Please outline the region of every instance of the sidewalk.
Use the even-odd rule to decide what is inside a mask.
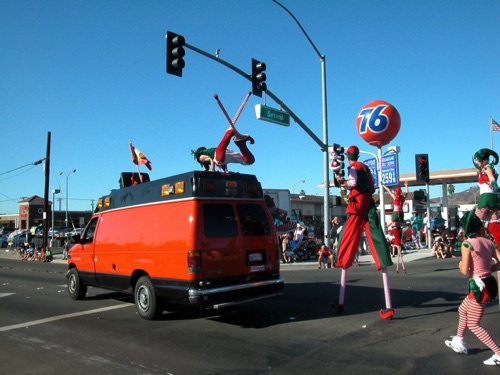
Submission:
[[[407,250],[403,257],[405,263],[424,258],[431,257],[431,250],[424,248],[419,249],[411,249]],[[288,263],[281,263],[281,269],[301,268],[309,268],[313,269],[317,267],[317,260],[310,260],[312,261]],[[21,260],[16,251],[4,249],[0,249],[0,259],[4,258]],[[51,263],[67,264],[67,260],[62,259],[62,250],[54,249],[53,260]],[[359,255],[359,265],[366,265],[375,264],[371,255]],[[395,262],[395,258],[393,258],[393,262]]]
[[[18,254],[15,250],[9,250],[5,248],[1,248],[3,249],[0,249],[0,259],[4,258],[9,259],[16,259],[21,261],[21,259]],[[49,263],[55,263],[66,264],[67,260],[62,259],[63,257],[62,253],[62,249],[53,248],[53,261]],[[30,262],[32,261],[28,261],[26,262]]]
[[[430,249],[426,248],[422,248],[418,249],[410,249],[406,250],[403,256],[403,259],[405,263],[420,259],[432,257]],[[284,270],[285,269],[298,268],[317,268],[317,260],[312,260],[310,261],[303,262],[285,263],[281,263],[280,268]],[[369,265],[374,264],[373,257],[370,255],[359,255],[359,265]],[[395,265],[396,258],[392,258]]]

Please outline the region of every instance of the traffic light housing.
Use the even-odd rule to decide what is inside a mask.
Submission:
[[[335,157],[340,163],[340,168],[338,172],[335,172],[342,177],[346,176],[345,175],[345,170],[344,172],[345,164],[344,162],[345,158],[345,153],[344,155],[345,149],[341,145],[334,143],[333,146],[333,150],[335,153]]]
[[[415,156],[416,174],[416,180],[419,181],[424,181],[428,184],[430,180],[429,173],[429,165],[428,154],[416,154]]]
[[[333,206],[336,207],[340,207],[342,204],[342,200],[340,196],[335,196],[334,194],[333,199]]]
[[[182,70],[185,66],[185,62],[183,58],[185,54],[185,50],[183,46],[185,45],[185,40],[183,36],[176,34],[172,32],[168,31],[166,37],[167,41],[166,62],[166,73],[182,77]]]
[[[266,77],[267,79],[265,72],[266,68],[266,64],[252,58],[252,73],[251,77],[252,85],[252,94],[257,96],[262,97],[262,92],[265,92],[267,90]]]

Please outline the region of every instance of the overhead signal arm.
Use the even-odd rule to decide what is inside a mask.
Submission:
[[[328,145],[325,145],[323,141],[315,135],[303,121],[281,100],[275,95],[266,87],[265,93],[281,107],[285,111],[290,115],[293,119],[318,145],[323,152],[326,152],[328,149]],[[231,64],[217,56],[208,53],[198,48],[185,42],[184,47],[211,59],[212,60],[225,66],[237,73],[252,83],[252,74],[248,74]]]

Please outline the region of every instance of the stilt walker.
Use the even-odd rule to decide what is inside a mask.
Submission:
[[[497,247],[497,251],[500,250],[500,225],[498,212],[500,207],[500,190],[498,186],[498,173],[495,167],[499,161],[499,155],[494,151],[488,148],[484,148],[479,150],[474,154],[473,159],[474,166],[479,170],[478,184],[480,189],[480,194],[475,213],[483,222]],[[498,287],[500,290],[500,272],[497,272],[497,277]],[[500,298],[499,300],[499,310],[500,308]],[[490,156],[492,159],[490,162]]]
[[[402,268],[404,273],[408,272],[404,263],[402,251],[402,230],[398,222],[392,221],[388,228],[394,238],[392,246],[396,248],[397,253],[396,254],[396,273],[399,273],[399,264],[401,263]]]
[[[349,161],[348,177],[344,180],[340,176],[336,175],[339,185],[349,190],[348,197],[349,201],[346,212],[349,216],[340,235],[337,266],[342,268],[340,290],[338,304],[333,303],[333,307],[339,312],[343,312],[345,295],[347,269],[352,266],[364,228],[366,236],[377,270],[382,270],[386,308],[380,311],[380,316],[385,319],[390,319],[394,315],[390,295],[390,290],[386,267],[393,264],[390,256],[390,252],[376,209],[372,195],[375,189],[373,176],[366,165],[357,161],[359,156],[359,150],[357,146],[350,146],[346,152],[346,156]]]
[[[348,177],[344,180],[340,175],[335,174],[336,179],[341,187],[349,190],[347,212],[348,217],[339,239],[337,267],[342,267],[340,290],[338,303],[332,303],[338,312],[344,311],[344,305],[347,269],[352,266],[358,247],[363,230],[365,230],[367,241],[377,270],[381,270],[385,297],[385,309],[380,309],[379,314],[382,319],[390,319],[395,315],[391,299],[387,267],[393,265],[384,229],[383,190],[380,188],[381,214],[379,218],[372,195],[375,190],[375,183],[373,175],[365,164],[358,162],[359,148],[353,145],[346,150],[346,156],[349,162]],[[358,133],[365,141],[379,149],[379,165],[381,157],[381,147],[392,141],[399,131],[401,122],[400,115],[394,106],[382,100],[375,100],[362,107],[356,119],[356,126]]]

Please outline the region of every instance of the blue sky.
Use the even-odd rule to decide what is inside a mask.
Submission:
[[[267,85],[321,140],[322,136],[321,61],[292,18],[272,0],[96,1],[4,0],[0,2],[0,112],[2,148],[0,166],[0,213],[16,213],[19,198],[43,194],[44,176],[42,165],[15,169],[45,157],[47,134],[51,132],[51,170],[50,189],[61,188],[60,198],[66,198],[66,174],[75,169],[69,176],[69,210],[91,210],[91,201],[118,187],[119,172],[136,170],[127,147],[129,139],[153,162],[151,177],[155,179],[200,168],[189,153],[192,148],[216,146],[228,124],[212,96],[217,92],[232,117],[251,86],[250,82],[220,64],[187,49],[182,79],[165,73],[165,33],[170,30],[184,36],[187,43],[210,53],[220,48],[220,58],[250,74],[252,57],[267,63]],[[414,154],[429,153],[431,171],[472,167],[471,158],[477,149],[490,146],[489,117],[500,121],[500,46],[497,20],[500,13],[500,1],[371,0],[281,0],[299,20],[321,53],[326,56],[328,105],[329,143],[356,144],[363,150],[377,152],[358,135],[354,122],[361,107],[377,98],[395,105],[401,116],[401,130],[391,144],[400,146],[400,173],[414,172]],[[323,156],[317,144],[296,123],[287,128],[255,119],[254,106],[266,101],[253,95],[237,123],[238,131],[251,134],[257,143],[249,146],[257,159],[253,166],[229,165],[231,171],[256,174],[265,188],[285,188],[322,196]],[[500,144],[498,133],[493,133],[493,144]],[[278,107],[269,97],[266,105]],[[457,192],[466,186],[456,186]]]

